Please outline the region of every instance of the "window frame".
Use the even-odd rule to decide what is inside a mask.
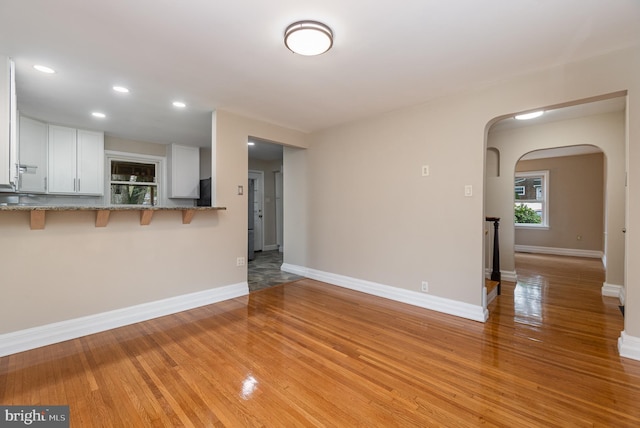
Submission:
[[[124,205],[111,203],[111,185],[113,180],[111,180],[111,162],[114,161],[155,164],[156,166],[156,180],[155,184],[157,192],[157,206],[164,206],[166,202],[166,158],[161,156],[149,155],[115,151],[105,151],[105,183],[104,204],[110,206],[121,206],[132,207],[138,205]],[[144,205],[149,208],[152,205]],[[144,183],[148,185],[152,183]]]
[[[513,189],[514,201],[513,207],[515,210],[516,204],[530,202],[541,203],[542,207],[542,223],[516,223],[514,218],[514,227],[522,229],[549,229],[549,170],[540,170],[538,171],[516,171],[514,175],[514,185]],[[524,200],[515,198],[515,190],[516,186],[515,181],[518,178],[531,178],[533,177],[542,177],[542,185],[541,185],[543,196],[541,200],[536,199],[532,200],[528,199]]]

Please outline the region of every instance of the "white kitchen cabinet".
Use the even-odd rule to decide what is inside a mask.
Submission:
[[[200,165],[199,156],[199,147],[185,146],[175,144],[171,144],[169,150],[169,198],[177,198],[198,199],[200,187],[200,174],[199,169]]]
[[[48,129],[49,143],[48,171],[49,177],[48,181],[49,193],[71,194],[104,195],[104,134],[100,132],[90,131],[54,125],[49,125]]]
[[[15,84],[15,65],[13,61],[7,57],[0,56],[0,191],[14,191],[17,184],[17,115]]]
[[[104,133],[79,129],[77,132],[77,163],[78,185],[78,193],[85,194],[104,195]]]
[[[20,176],[18,189],[21,192],[38,193],[44,193],[47,189],[47,153],[48,129],[46,123],[22,116],[19,117],[19,170]]]

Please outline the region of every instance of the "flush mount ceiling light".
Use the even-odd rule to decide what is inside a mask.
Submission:
[[[517,115],[516,114],[515,119],[520,120],[526,120],[533,119],[539,117],[543,115],[544,111],[534,111],[536,112],[532,112],[524,114]]]
[[[112,89],[117,92],[124,93],[128,93],[130,92],[128,88],[121,86],[113,86]]]
[[[175,107],[180,108],[185,108],[186,106],[187,105],[183,102],[179,101],[175,101],[171,104]]]
[[[92,112],[91,115],[97,118],[106,118],[106,115],[104,113],[100,112]]]
[[[319,22],[313,21],[300,21],[289,25],[285,31],[284,40],[286,47],[295,53],[306,56],[311,56],[323,54],[331,48],[333,43],[333,35],[331,29],[327,26]]]

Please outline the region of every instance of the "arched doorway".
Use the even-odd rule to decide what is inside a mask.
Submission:
[[[564,147],[571,147],[588,145],[600,148],[605,155],[604,175],[603,254],[603,261],[607,267],[607,277],[602,289],[604,294],[624,296],[624,244],[625,204],[625,118],[626,97],[619,97],[611,99],[556,109],[531,122],[520,122],[511,117],[497,122],[488,130],[487,143],[487,164],[485,168],[485,215],[501,217],[500,241],[502,277],[503,281],[515,281],[517,276],[514,259],[515,244],[514,209],[514,178],[518,161],[527,153]],[[492,253],[488,250],[490,243],[486,241],[485,256]],[[486,257],[485,266],[490,266],[490,258]],[[499,171],[494,174],[496,159]]]

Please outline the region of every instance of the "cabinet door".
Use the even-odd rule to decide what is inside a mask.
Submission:
[[[15,63],[5,56],[0,56],[0,191],[7,190],[12,192],[17,184],[17,146],[16,135],[17,115],[15,89]]]
[[[76,129],[54,125],[48,125],[49,144],[48,175],[48,183],[49,193],[75,193],[77,184],[76,179]]]
[[[38,121],[25,117],[20,117],[19,130],[19,162],[20,168],[19,191],[24,192],[42,193],[46,192],[47,168],[47,145],[48,129],[46,123]]]
[[[104,133],[84,130],[77,130],[77,192],[82,194],[103,195],[104,191]]]
[[[199,167],[199,147],[184,146],[172,144],[170,150],[171,159],[170,162],[170,180],[171,184],[169,198],[180,198],[199,199],[200,178]]]

